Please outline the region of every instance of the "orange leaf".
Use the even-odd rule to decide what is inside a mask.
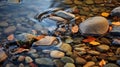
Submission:
[[[35,39],[39,40],[45,37],[45,35],[40,35],[35,38]]]
[[[79,29],[80,28],[76,25],[72,27],[72,31],[73,33],[77,33]]]
[[[103,59],[99,62],[99,66],[102,67],[106,64],[105,60]]]
[[[83,42],[90,42],[95,40],[97,39],[91,36],[88,36],[87,39],[84,39]]]
[[[112,22],[113,25],[120,25],[120,22]]]
[[[108,17],[109,15],[110,14],[106,12],[102,12],[101,15],[104,17]]]
[[[7,39],[11,41],[12,40],[14,39],[14,35],[12,34],[8,36]]]
[[[99,45],[100,43],[95,41],[91,41],[91,42],[88,43],[94,45]]]

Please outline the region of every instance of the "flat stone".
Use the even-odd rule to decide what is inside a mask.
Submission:
[[[72,63],[67,63],[63,66],[66,67],[74,67],[76,66]]]
[[[95,62],[91,61],[87,62],[83,67],[93,67],[95,64]]]
[[[92,0],[85,0],[85,3],[89,5],[92,4],[94,4],[94,1]]]
[[[67,63],[74,63],[74,60],[70,57],[64,56],[66,57],[62,57],[61,60],[62,62]]]
[[[63,3],[68,4],[72,4],[72,1],[70,0],[64,0]]]
[[[53,59],[47,58],[36,58],[35,61],[37,64],[48,65],[54,65],[53,61],[51,60]]]
[[[11,33],[15,31],[16,29],[16,27],[14,26],[11,26],[7,27],[4,31],[4,33]]]
[[[54,62],[54,64],[58,67],[63,67],[64,65],[64,64],[61,60],[57,59],[56,59],[52,61]]]
[[[72,50],[72,48],[70,44],[64,43],[60,46],[60,49],[66,52],[71,52]]]
[[[77,64],[81,64],[82,65],[86,64],[87,61],[83,58],[79,57],[78,56],[75,60],[76,65]]]
[[[78,0],[74,0],[74,3],[78,5],[82,5],[82,2]]]
[[[96,4],[100,4],[105,2],[102,0],[94,0]]]
[[[40,57],[38,56],[40,55],[36,53],[32,53],[31,56],[31,57],[36,58]]]
[[[93,17],[89,18],[83,22],[79,25],[81,33],[84,34],[105,34],[108,30],[109,24],[107,19],[103,17],[99,16],[95,16],[97,17]]]
[[[64,57],[65,54],[63,54],[65,53],[57,50],[54,50],[50,52],[50,56],[54,58],[60,58]]]
[[[120,26],[115,26],[115,24],[110,32],[111,34],[116,36],[120,36]]]
[[[9,24],[8,23],[4,21],[5,22],[0,22],[0,27],[7,27]]]
[[[120,55],[120,47],[119,48],[118,47],[116,51],[115,54]]]
[[[54,16],[50,16],[49,18],[56,21],[63,23],[67,23],[67,20],[66,20],[61,17]]]
[[[88,53],[92,55],[100,55],[100,52],[92,50],[89,50]]]
[[[107,45],[99,45],[98,47],[97,45],[97,50],[101,52],[104,52],[109,50],[111,48]]]

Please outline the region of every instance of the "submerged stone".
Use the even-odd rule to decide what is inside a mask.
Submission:
[[[112,10],[110,15],[112,16],[116,16],[120,17],[120,7],[117,7]]]

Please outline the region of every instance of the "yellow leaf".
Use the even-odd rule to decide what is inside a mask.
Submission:
[[[7,39],[11,41],[12,40],[14,39],[14,35],[12,34],[8,36]]]
[[[91,42],[88,43],[94,45],[99,45],[100,43],[95,41],[91,41]]]
[[[108,17],[109,15],[110,14],[106,12],[102,12],[101,15],[104,17]]]
[[[113,25],[120,25],[120,22],[112,22]]]

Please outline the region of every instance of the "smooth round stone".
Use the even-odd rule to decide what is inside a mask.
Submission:
[[[27,53],[36,53],[38,51],[35,49],[29,49],[31,50]]]
[[[99,45],[98,47],[97,45],[97,50],[101,52],[104,52],[109,50],[111,48],[107,45]]]
[[[25,57],[26,56],[19,56],[18,59],[18,61],[24,61]]]
[[[116,16],[120,17],[120,6],[118,7],[117,7],[112,10],[110,15],[112,16]]]
[[[80,47],[82,48],[75,47],[77,48],[73,48],[77,51],[85,51],[85,48]]]
[[[27,56],[25,58],[25,62],[28,63],[34,62],[33,61],[33,59],[31,57]]]
[[[89,50],[88,53],[92,55],[100,55],[100,52],[92,50]]]
[[[10,63],[6,64],[6,66],[4,67],[16,67],[13,63]]]
[[[118,55],[120,54],[120,48],[117,48],[116,52],[114,53]]]
[[[76,64],[86,64],[87,61],[83,58],[79,57],[78,56],[75,60]]]
[[[20,62],[19,67],[25,67],[23,63],[21,63]]]
[[[72,63],[67,63],[63,66],[66,67],[74,67],[76,66]]]
[[[6,22],[0,22],[0,27],[4,27],[8,26],[8,23]]]
[[[74,63],[74,60],[70,57],[64,56],[66,57],[62,57],[61,60],[62,62],[67,63]]]
[[[14,26],[11,26],[7,27],[4,31],[4,33],[11,33],[15,31],[16,29],[16,27]]]
[[[31,56],[35,58],[38,58],[40,56],[36,53],[32,53]]]
[[[53,59],[47,58],[37,58],[36,60],[35,58],[35,62],[38,64],[49,65],[54,65],[53,61],[51,60]]]
[[[118,65],[111,63],[109,63],[103,66],[104,67],[120,67]]]
[[[81,33],[84,34],[99,34],[97,35],[101,34],[105,34],[108,30],[109,26],[108,20],[106,18],[99,16],[95,16],[97,17],[93,17],[89,18],[83,22],[79,25]]]
[[[56,66],[57,67],[63,67],[64,65],[64,64],[61,60],[57,59],[53,60],[53,61]]]
[[[95,65],[95,62],[91,61],[87,62],[83,67],[91,67]]]
[[[57,50],[54,50],[50,52],[50,56],[54,58],[59,58],[64,57],[65,54],[63,54],[65,53]]]
[[[60,46],[60,49],[66,52],[71,52],[72,50],[72,48],[70,44],[64,43]]]
[[[85,0],[85,3],[88,4],[94,4],[94,1],[92,0]]]

